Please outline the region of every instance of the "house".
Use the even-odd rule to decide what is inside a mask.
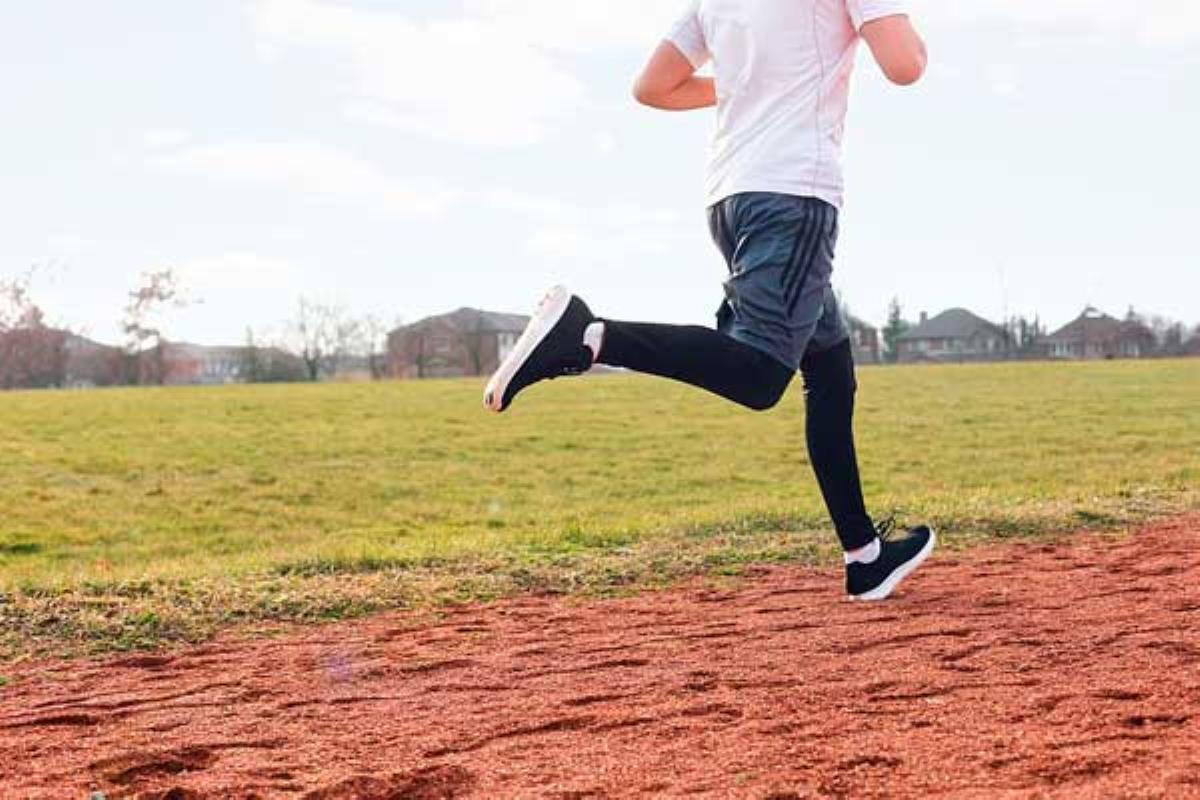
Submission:
[[[40,319],[32,323],[0,329],[0,389],[29,388],[45,388],[63,385],[68,354],[66,348],[67,332],[40,324]]]
[[[210,346],[179,342],[166,342],[161,345],[162,383],[166,385],[217,385],[241,382],[245,356],[243,347]]]
[[[882,361],[879,333],[878,329],[866,322],[848,313],[846,317],[851,336],[855,364],[878,364]]]
[[[930,361],[952,362],[998,360],[1008,356],[1008,336],[1003,328],[963,308],[952,308],[930,318],[922,311],[920,322],[897,338],[898,360],[903,363]]]
[[[420,378],[481,376],[493,373],[512,349],[529,321],[527,316],[491,312],[464,307],[447,314],[430,317],[392,331],[388,337],[388,371],[391,376],[401,378]]]
[[[297,356],[275,347],[211,346],[179,342],[165,342],[159,352],[149,351],[143,356],[161,364],[163,385],[221,385],[234,383],[303,381],[307,378],[303,363]]]
[[[1089,305],[1079,317],[1043,339],[1040,344],[1041,353],[1046,357],[1056,359],[1095,359],[1138,358],[1153,355],[1157,347],[1157,341],[1152,331],[1136,319],[1132,313],[1126,320],[1118,320]]]
[[[87,388],[118,385],[124,382],[127,365],[127,360],[124,352],[121,348],[101,343],[77,334],[68,334],[65,341],[66,358],[64,386],[75,388]]]

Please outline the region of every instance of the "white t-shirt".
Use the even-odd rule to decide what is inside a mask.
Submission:
[[[906,13],[906,0],[693,0],[667,37],[697,69],[712,59],[717,95],[717,126],[710,146],[706,198],[709,206],[733,194],[756,191],[818,197],[840,208],[843,200],[841,145],[852,71],[862,24],[879,18]]]

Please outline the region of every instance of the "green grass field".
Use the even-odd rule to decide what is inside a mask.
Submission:
[[[797,387],[779,409],[763,416],[745,412],[688,388],[640,377],[610,376],[558,382],[533,390],[503,417],[483,412],[478,381],[0,394],[0,657],[138,647],[203,637],[225,625],[332,619],[379,609],[500,596],[523,590],[606,592],[660,584],[693,573],[735,574],[745,563],[830,557],[833,543],[805,457],[802,398]],[[1154,516],[1200,507],[1200,361],[863,369],[857,427],[866,488],[873,510],[936,523],[951,547],[985,539],[1123,526]]]

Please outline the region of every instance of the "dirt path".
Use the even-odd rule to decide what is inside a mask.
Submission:
[[[583,604],[538,598],[456,610],[440,624],[417,628],[400,615],[317,629],[269,641],[223,641],[174,654],[85,664],[25,666],[0,696],[0,797],[85,797],[90,788],[114,797],[569,798],[690,795],[749,798],[920,796],[1200,797],[1200,516],[1114,540],[1083,536],[1066,544],[989,547],[936,560],[895,601],[867,607],[840,601],[835,572],[776,568],[724,590],[697,585],[625,600]]]

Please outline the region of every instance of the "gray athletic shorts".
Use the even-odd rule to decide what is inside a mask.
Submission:
[[[771,193],[743,193],[727,198],[708,208],[709,229],[729,268],[729,278],[724,282],[725,296],[717,315],[717,328],[729,336],[766,352],[795,370],[807,352],[822,352],[844,342],[850,335],[830,282],[838,230],[838,209],[820,199]]]

